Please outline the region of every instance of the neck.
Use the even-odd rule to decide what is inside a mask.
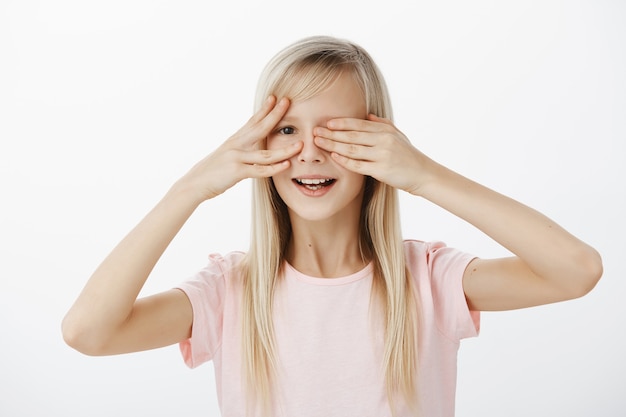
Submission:
[[[304,274],[317,277],[332,278],[346,276],[359,271],[366,266],[369,261],[362,255],[359,240],[359,224],[358,215],[355,221],[338,223],[330,221],[320,221],[312,222],[292,218],[292,234],[286,254],[286,260],[296,269]]]

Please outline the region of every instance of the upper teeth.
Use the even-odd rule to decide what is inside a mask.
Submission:
[[[297,179],[298,182],[302,184],[311,185],[316,185],[323,184],[328,181],[331,181],[331,179]]]

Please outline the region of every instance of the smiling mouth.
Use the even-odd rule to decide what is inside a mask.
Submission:
[[[337,180],[332,178],[324,179],[301,179],[297,178],[292,180],[299,185],[304,187],[309,190],[314,191],[319,190],[332,184]]]

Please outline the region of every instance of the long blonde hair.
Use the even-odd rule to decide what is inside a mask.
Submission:
[[[360,218],[359,240],[362,254],[371,259],[374,267],[374,278],[372,288],[372,302],[383,315],[385,327],[383,367],[385,371],[387,392],[392,408],[399,394],[410,406],[415,400],[417,357],[417,310],[411,293],[413,289],[405,263],[399,216],[397,190],[372,178],[367,176]],[[243,263],[244,291],[242,323],[243,339],[243,368],[248,398],[264,409],[268,408],[272,392],[272,380],[276,374],[277,362],[272,315],[273,292],[279,278],[284,255],[291,233],[291,228],[287,207],[278,194],[271,179],[257,179],[253,185],[252,225],[250,249]],[[273,93],[276,97],[289,96],[292,101],[307,99],[322,91],[343,72],[349,71],[363,91],[368,112],[392,120],[392,110],[386,85],[379,69],[366,51],[354,43],[331,37],[316,36],[303,39],[283,49],[267,64],[259,80],[254,108],[259,108],[266,97]]]

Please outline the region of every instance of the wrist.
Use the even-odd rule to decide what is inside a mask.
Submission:
[[[419,163],[419,171],[414,176],[416,179],[415,183],[411,188],[407,190],[410,194],[428,199],[432,192],[438,189],[445,180],[444,179],[449,170],[442,165],[429,158],[422,154],[422,159]]]
[[[194,209],[207,199],[199,189],[192,182],[188,181],[186,177],[182,177],[173,184],[167,192],[164,198],[168,200],[178,201],[178,203],[190,206]]]

